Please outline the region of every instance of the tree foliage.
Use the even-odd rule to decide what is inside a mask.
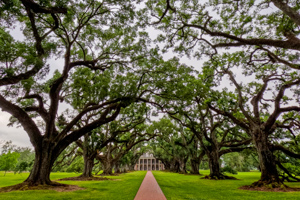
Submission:
[[[143,152],[143,146],[140,142],[150,140],[157,132],[159,136],[151,142],[155,153],[166,165],[177,165],[177,171],[186,172],[187,163],[191,163],[192,171],[196,172],[205,153],[209,161],[212,177],[221,177],[219,159],[223,155],[226,162],[233,163],[238,154],[224,155],[233,152],[237,152],[254,147],[258,156],[259,167],[262,172],[261,179],[251,186],[286,187],[282,180],[299,180],[296,176],[299,157],[299,131],[300,123],[299,88],[300,82],[299,75],[300,25],[299,4],[297,0],[285,1],[276,0],[254,1],[239,0],[234,2],[221,0],[198,1],[190,0],[164,0],[160,1],[146,0],[142,6],[137,5],[142,1],[98,0],[76,1],[54,0],[15,0],[0,2],[0,106],[3,111],[11,114],[11,125],[19,124],[26,131],[35,150],[35,159],[30,176],[26,181],[29,185],[50,184],[49,174],[55,162],[54,169],[58,170],[62,168],[65,155],[69,164],[75,159],[74,169],[87,160],[74,156],[81,153],[72,143],[77,141],[86,159],[90,154],[93,164],[96,157],[104,162],[120,166],[134,161],[139,153],[129,153],[130,148]],[[180,62],[179,56],[184,56],[206,60],[200,71]],[[148,105],[155,110],[153,114],[162,112],[172,119],[164,118],[150,126],[143,122],[150,118]],[[32,156],[29,149],[18,152],[24,154],[24,158],[17,167],[21,171],[26,169]],[[150,25],[161,32],[154,41],[150,40],[147,29]],[[14,26],[21,27],[23,40],[18,40],[10,33]],[[162,54],[171,50],[177,55],[168,60],[164,60]],[[13,151],[8,145],[1,154],[5,155]],[[163,43],[163,52],[152,43]],[[240,170],[244,170],[243,163],[236,163]],[[59,59],[60,63],[55,66],[52,58]],[[231,88],[223,87],[226,81],[231,83]],[[250,162],[243,151],[243,158]],[[112,171],[110,166],[108,172]]]
[[[0,157],[0,170],[1,170],[5,171],[4,175],[5,177],[6,172],[10,170],[14,170],[14,168],[15,168],[18,161],[18,159],[20,155],[20,154],[16,152],[11,152],[10,149],[7,153],[3,153]]]

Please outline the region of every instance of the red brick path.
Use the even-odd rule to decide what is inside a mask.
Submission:
[[[151,171],[148,171],[137,193],[134,199],[135,200],[167,200],[159,186],[156,180]]]

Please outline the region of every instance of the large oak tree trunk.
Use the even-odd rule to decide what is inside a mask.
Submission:
[[[208,178],[211,179],[224,179],[224,175],[221,173],[220,169],[219,158],[218,151],[214,149],[208,152],[207,153],[209,161],[209,163],[210,173]]]
[[[130,164],[132,165],[129,165],[128,169],[129,168],[128,170],[130,171],[134,171],[135,164]]]
[[[116,162],[115,165],[115,171],[113,172],[117,173],[121,173],[120,167],[120,163],[118,162]]]
[[[44,153],[35,152],[35,156],[36,154],[34,164],[29,176],[29,177],[24,181],[30,185],[40,185],[51,184],[50,175],[51,170],[52,166],[48,155]]]
[[[179,162],[180,170],[179,168],[180,172],[181,173],[186,174],[187,173],[186,166],[187,158],[183,158],[185,159],[181,159]]]
[[[54,162],[58,156],[54,152],[54,147],[48,142],[44,141],[40,148],[35,148],[35,157],[34,164],[29,176],[29,177],[23,182],[31,186],[32,185],[51,185],[56,184],[50,181],[50,175]]]
[[[90,149],[89,146],[89,135],[87,134],[85,135],[84,136],[84,140],[83,144],[79,144],[83,151],[84,165],[83,173],[80,176],[80,177],[87,178],[93,177],[92,172],[94,165],[94,160],[97,154],[97,153]]]
[[[199,172],[200,160],[198,159],[192,159],[190,160],[191,164],[191,169],[190,173],[193,174],[199,174]]]
[[[164,165],[166,171],[171,171],[171,163],[170,163],[166,161],[162,161],[162,162]]]
[[[200,174],[199,170],[200,166],[200,164],[202,160],[205,155],[205,151],[201,151],[200,155],[199,156],[195,155],[193,155],[193,156],[190,161],[191,161],[191,169],[190,173],[193,174]]]
[[[176,159],[174,166],[174,172],[179,173],[180,171],[180,164]]]
[[[261,176],[260,180],[252,184],[252,186],[257,186],[259,187],[268,185],[274,188],[277,187],[282,187],[283,185],[282,181],[280,180],[275,161],[274,156],[272,152],[269,148],[268,141],[268,137],[266,133],[260,132],[259,134],[255,134],[254,137],[254,142],[258,155],[260,164]]]
[[[206,155],[208,156],[209,162],[210,174],[204,178],[209,179],[213,179],[217,180],[222,179],[236,179],[236,178],[229,176],[224,175],[221,171],[219,161],[220,159],[219,154],[219,150],[216,145],[211,144],[213,145],[206,149]]]
[[[176,173],[180,171],[180,168],[179,170],[180,166],[178,162],[179,161],[174,160],[170,163],[170,171],[172,172],[176,172]]]
[[[102,161],[103,167],[103,171],[102,175],[112,175],[113,173],[113,166],[111,162],[109,161]]]
[[[84,156],[84,169],[82,174],[81,177],[93,177],[92,172],[94,165],[94,157],[91,158],[87,156]]]

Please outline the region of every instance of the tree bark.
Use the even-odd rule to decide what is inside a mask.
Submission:
[[[274,188],[277,187],[282,187],[283,184],[279,177],[274,156],[268,145],[268,135],[261,131],[257,134],[253,134],[254,143],[258,154],[260,165],[261,177],[259,181],[253,183],[252,186],[257,186],[259,187],[268,185]]]
[[[186,174],[187,172],[186,167],[186,163],[188,159],[186,158],[182,158],[184,159],[179,160],[178,164],[179,162],[179,173],[181,173]]]
[[[173,172],[177,172],[175,173],[179,172],[179,168],[180,166],[178,162],[174,160],[172,162],[171,160],[170,167],[170,171]]]
[[[194,154],[190,161],[191,163],[191,169],[190,173],[193,174],[200,174],[199,170],[201,161],[202,161],[204,156],[205,156],[205,151],[201,151],[200,155],[198,157],[196,152],[195,156]]]
[[[108,160],[109,161],[101,161],[103,165],[103,171],[102,175],[112,175],[113,173],[113,167],[112,163]]]
[[[210,170],[209,179],[224,179],[224,175],[221,173],[220,168],[219,160],[218,149],[212,147],[211,151],[206,152],[209,160],[209,166]]]
[[[199,172],[200,160],[196,159],[192,159],[190,160],[191,164],[191,169],[190,173],[193,174],[199,174]]]
[[[85,136],[84,134],[84,139],[83,143],[77,142],[77,146],[78,144],[81,149],[82,147],[83,153],[84,162],[84,166],[83,173],[79,176],[81,177],[88,178],[93,177],[92,172],[94,165],[94,160],[97,154],[95,150],[91,149],[89,146],[89,138],[88,140],[89,135],[87,133]]]
[[[42,148],[35,148],[35,157],[34,164],[29,176],[24,182],[25,183],[31,186],[32,185],[51,185],[55,184],[50,180],[50,175],[52,167],[58,155],[55,155],[53,146],[50,142],[46,142],[45,140],[41,143],[43,143]]]
[[[84,156],[84,169],[82,175],[79,177],[93,177],[92,172],[94,165],[94,157],[90,158],[92,157]]]
[[[121,163],[117,162],[115,164],[115,171],[113,172],[117,173],[121,173],[120,168],[120,164]]]
[[[181,172],[180,171],[180,163],[176,160],[175,162],[174,160],[173,169],[174,170],[170,170],[177,173]]]
[[[131,164],[128,166],[129,170],[130,171],[134,171],[135,164]]]
[[[162,161],[162,162],[164,165],[166,171],[171,171],[171,163],[166,161]]]
[[[208,157],[209,161],[209,164],[210,174],[204,178],[207,179],[212,179],[216,180],[225,179],[236,179],[233,177],[224,175],[221,171],[220,168],[220,164],[219,162],[220,158],[219,154],[219,150],[218,146],[213,143],[211,143],[212,145],[208,147],[207,146],[205,152]]]

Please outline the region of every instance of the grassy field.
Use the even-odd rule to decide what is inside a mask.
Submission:
[[[241,186],[250,184],[259,179],[259,172],[240,172],[236,177],[240,180],[222,180],[220,181],[200,179],[202,176],[190,175],[186,175],[167,172],[154,171],[153,173],[160,186],[168,200],[255,200],[300,200],[300,192],[275,192],[268,192],[246,191],[237,189]],[[104,200],[108,199],[113,200],[133,200],[146,173],[145,171],[139,171],[115,176],[109,176],[107,177],[115,180],[107,181],[61,181],[61,183],[76,185],[87,189],[70,192],[59,192],[48,190],[35,190],[33,196],[33,191],[21,191],[5,193],[0,193],[0,200],[14,200],[23,199],[38,200],[49,199],[53,200],[60,199],[65,200],[70,199],[74,200],[85,199],[99,199]],[[19,183],[26,179],[28,173],[17,174],[9,173],[5,176],[3,176],[4,172],[0,172],[0,187],[12,185]],[[80,174],[70,173],[51,173],[51,179],[54,180],[62,178],[78,176]],[[289,186],[300,187],[300,183],[288,183]],[[208,174],[208,171],[201,171],[202,174]]]
[[[192,175],[186,175],[167,172],[163,172],[155,171],[153,173],[156,179],[165,195],[168,200],[236,200],[300,200],[300,192],[270,192],[248,191],[237,189],[241,186],[245,185],[249,185],[259,179],[260,173],[258,172],[239,172],[235,177],[241,180],[220,180],[220,181],[200,179],[200,176]],[[287,183],[287,185],[296,187],[300,187],[300,183]],[[208,171],[201,171],[202,174],[208,174]]]
[[[46,199],[57,200],[55,199],[63,200],[67,200],[71,199],[77,200],[86,199],[90,200],[95,199],[108,200],[133,200],[146,173],[145,171],[138,171],[140,172],[128,173],[117,176],[107,176],[107,177],[115,180],[103,181],[60,181],[61,183],[77,185],[87,189],[70,192],[59,192],[48,190],[40,190],[32,191],[21,191],[5,193],[0,193],[0,200],[24,200],[28,199],[33,200],[42,200]],[[0,187],[8,186],[20,183],[25,180],[29,173],[16,174],[15,176],[13,173],[7,173],[5,177],[3,172],[0,172]],[[62,178],[78,176],[80,174],[70,173],[51,173],[51,180],[54,180]]]

